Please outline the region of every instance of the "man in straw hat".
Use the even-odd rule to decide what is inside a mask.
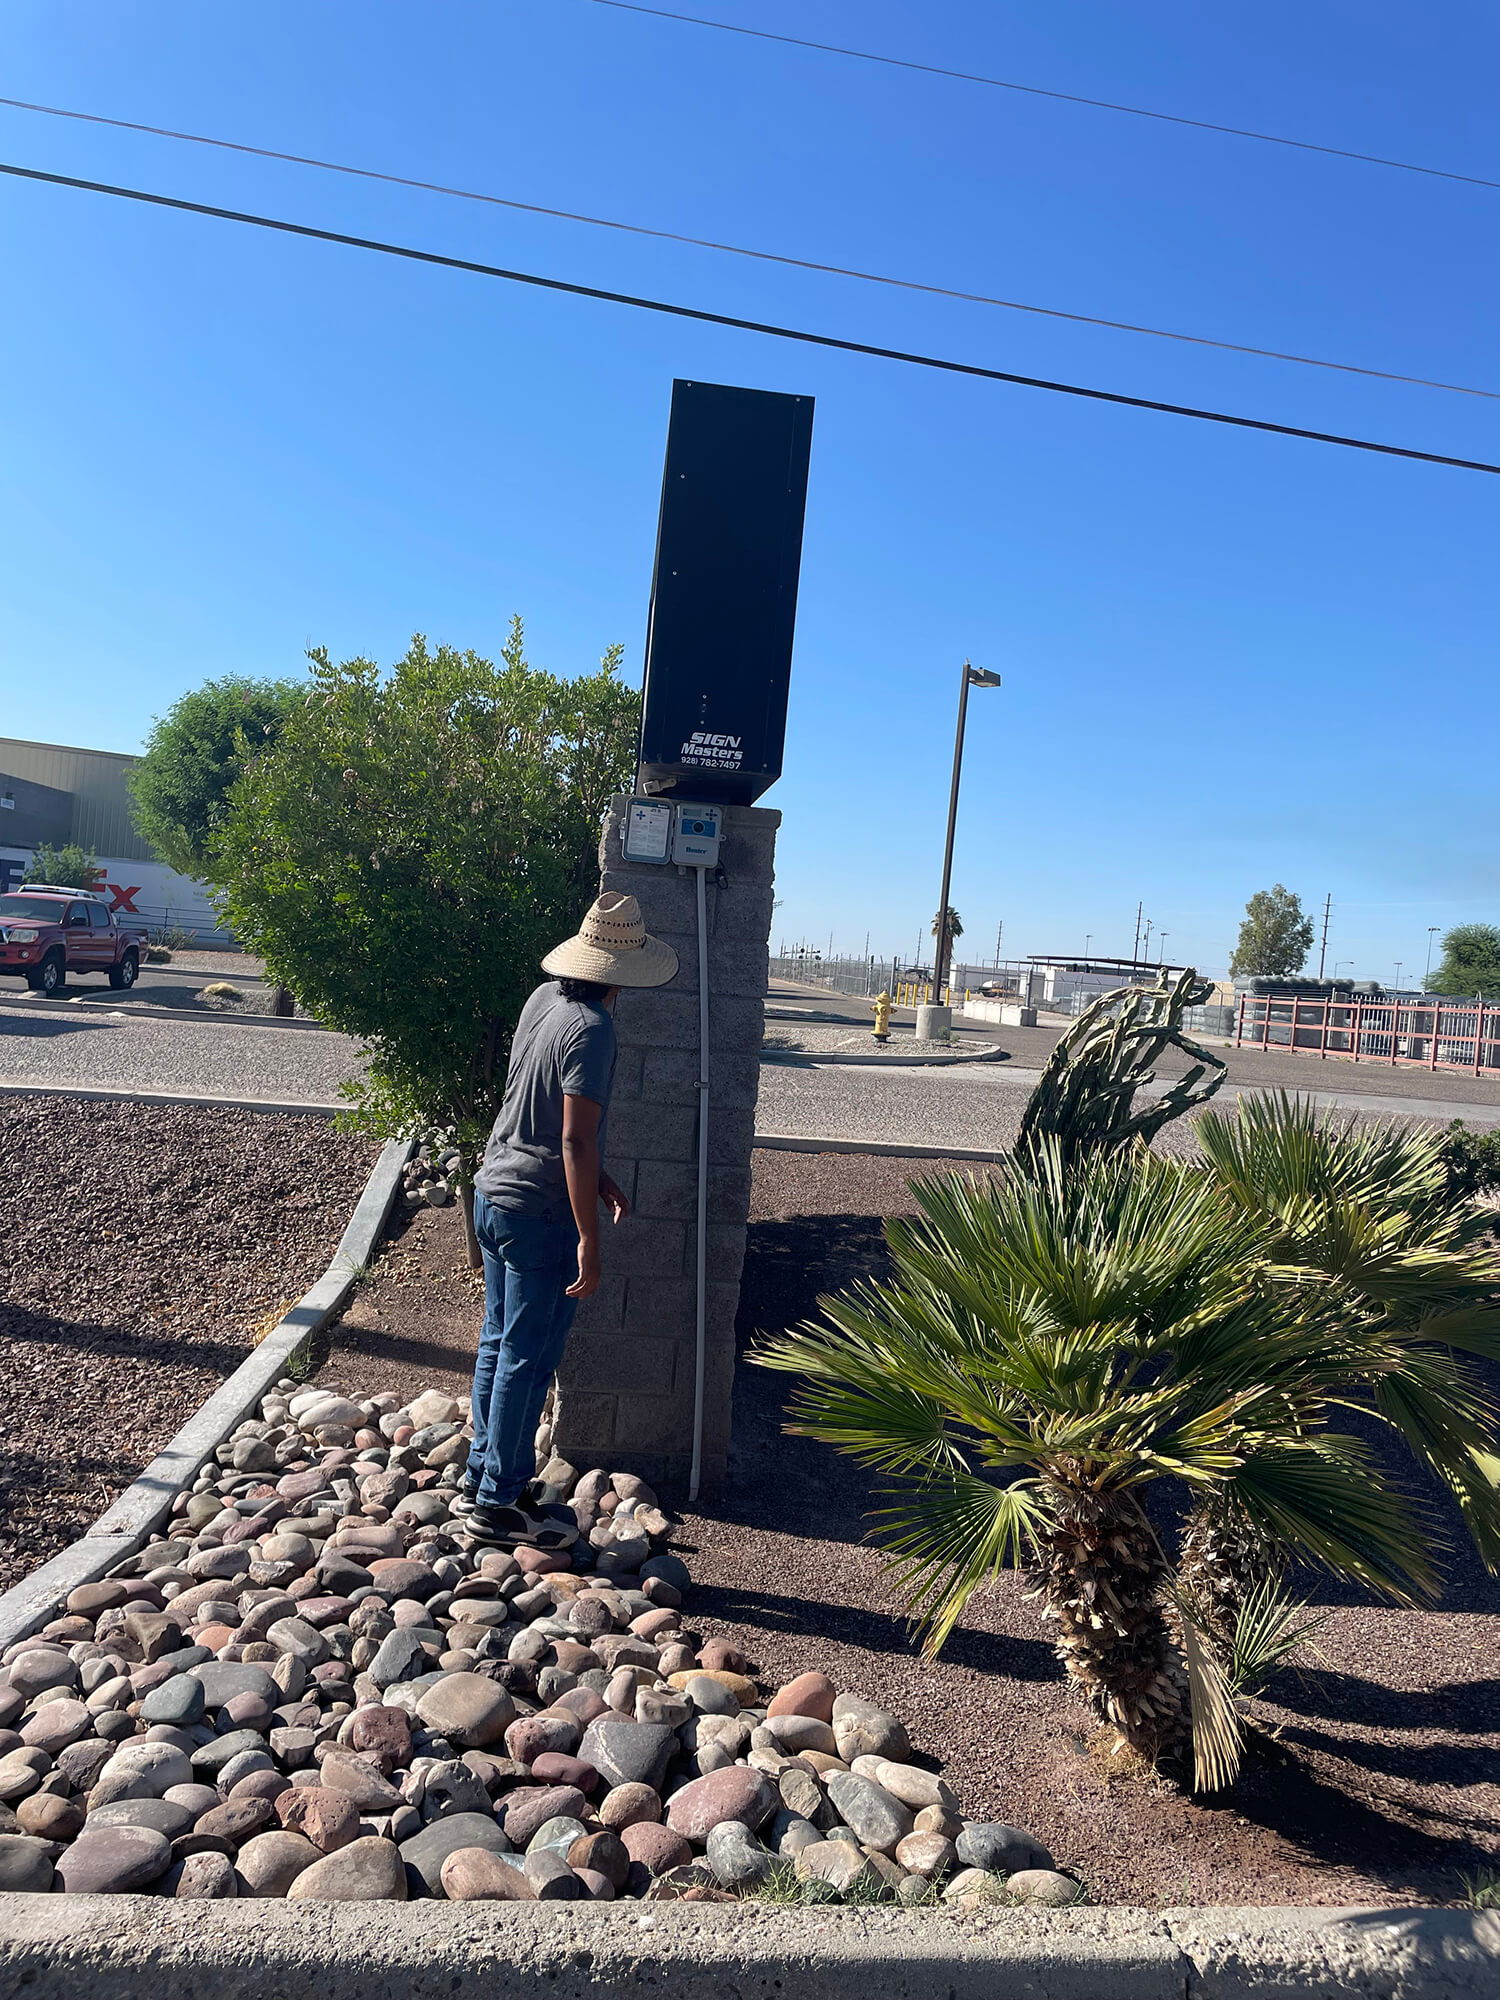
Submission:
[[[576,1539],[576,1524],[562,1508],[544,1511],[545,1497],[534,1489],[534,1433],[577,1306],[599,1286],[599,1209],[605,1205],[618,1225],[630,1206],[601,1163],[616,1056],[613,1004],[620,989],[660,987],[678,971],[676,952],[647,933],[635,897],[611,892],[596,899],[577,934],[556,947],[541,963],[550,978],[536,989],[522,1011],[512,1043],[505,1095],[475,1181],[474,1222],[485,1265],[486,1307],[473,1384],[473,1441],[464,1487],[471,1502],[465,1532],[478,1543],[562,1548]]]

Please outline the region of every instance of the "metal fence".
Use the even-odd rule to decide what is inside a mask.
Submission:
[[[1322,997],[1242,995],[1239,1001],[1235,1034],[1236,1046],[1285,1049],[1309,1055],[1428,1068],[1460,1068],[1476,1073],[1500,1069],[1500,1005],[1479,1000],[1394,995]]]
[[[1189,1035],[1227,1039],[1235,1035],[1237,1026],[1237,1011],[1234,1005],[1207,1004],[1184,1009],[1181,1019],[1182,1029]],[[1057,1004],[1055,1011],[1079,1017],[1102,995],[1089,991],[1076,991]]]
[[[795,952],[771,957],[768,977],[808,985],[819,986],[831,991],[858,997],[870,997],[891,986],[895,976],[895,962],[877,959],[828,958],[816,952]]]

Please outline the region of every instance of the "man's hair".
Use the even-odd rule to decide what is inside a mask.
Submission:
[[[560,977],[557,981],[562,996],[570,1001],[601,1004],[610,989],[608,984],[576,978]]]

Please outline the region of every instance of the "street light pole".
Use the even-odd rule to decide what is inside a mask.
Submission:
[[[1426,964],[1424,971],[1424,992],[1427,987],[1427,981],[1430,976],[1433,939],[1440,926],[1428,926],[1427,930],[1428,934],[1428,941]]]
[[[934,972],[934,1004],[941,1005],[943,988],[946,982],[951,941],[949,937],[949,904],[952,864],[969,691],[970,686],[999,687],[1002,679],[997,673],[975,668],[965,659],[962,671],[946,837],[936,932],[936,948]]]

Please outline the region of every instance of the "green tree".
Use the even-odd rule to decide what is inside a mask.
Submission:
[[[955,942],[963,935],[964,927],[958,912],[950,904],[947,915],[947,933],[950,945]],[[930,928],[932,936],[937,939],[939,933],[941,912],[934,917]]]
[[[36,848],[22,878],[22,884],[45,883],[63,887],[91,890],[96,887],[100,873],[94,852],[70,841],[58,849],[44,843]]]
[[[887,1224],[896,1277],[823,1301],[824,1321],[776,1337],[755,1358],[799,1377],[787,1427],[851,1454],[892,1481],[874,1529],[935,1652],[977,1588],[1010,1562],[1027,1564],[1068,1674],[1099,1717],[1144,1757],[1179,1761],[1194,1732],[1200,1783],[1224,1783],[1237,1764],[1239,1728],[1222,1669],[1141,1500],[1146,1487],[1165,1480],[1199,1507],[1233,1483],[1236,1507],[1258,1540],[1409,1605],[1434,1595],[1430,1526],[1368,1445],[1334,1426],[1341,1408],[1354,1405],[1405,1432],[1446,1402],[1445,1443],[1473,1461],[1494,1448],[1495,1410],[1455,1354],[1495,1349],[1494,1311],[1453,1313],[1423,1341],[1351,1331],[1341,1288],[1274,1279],[1269,1267],[1278,1232],[1200,1167],[1136,1149],[1080,1158],[1067,1174],[1052,1140],[1021,1170],[990,1184],[956,1176],[915,1185],[922,1216]]]
[[[165,863],[182,874],[213,881],[215,865],[211,840],[223,816],[226,797],[248,761],[275,741],[288,717],[305,697],[306,683],[230,676],[213,680],[181,697],[163,717],[156,718],[144,754],[128,776],[136,828]]]
[[[1500,927],[1484,923],[1470,923],[1453,927],[1443,938],[1443,958],[1440,964],[1425,980],[1426,991],[1460,997],[1500,996]]]
[[[1230,967],[1231,977],[1291,977],[1302,971],[1315,931],[1312,918],[1304,916],[1299,897],[1278,883],[1270,891],[1257,891],[1249,900]]]
[[[1493,1397],[1467,1361],[1500,1359],[1500,1265],[1488,1236],[1494,1219],[1455,1184],[1451,1138],[1393,1121],[1357,1121],[1283,1094],[1242,1098],[1231,1113],[1207,1112],[1193,1129],[1208,1170],[1235,1207],[1261,1229],[1264,1285],[1290,1301],[1314,1288],[1337,1320],[1337,1337],[1316,1368],[1316,1392],[1327,1404],[1368,1409],[1450,1492],[1486,1565],[1500,1565],[1500,1462],[1493,1457],[1497,1413]],[[1238,1501],[1235,1475],[1201,1497],[1188,1517],[1179,1566],[1184,1586],[1218,1639],[1231,1642],[1239,1612],[1257,1587],[1280,1583],[1284,1552],[1263,1537]]]
[[[431,1124],[454,1125],[469,1176],[499,1105],[510,1035],[547,949],[574,929],[598,887],[597,848],[607,800],[631,782],[640,698],[619,682],[620,648],[611,648],[597,673],[569,682],[528,664],[517,619],[501,664],[417,638],[388,675],[364,658],[335,665],[324,650],[313,651],[309,695],[290,709],[276,742],[249,762],[232,790],[210,850],[225,909],[241,941],[323,1021],[363,1040],[371,1053],[366,1080],[346,1088],[356,1123],[379,1136]]]

